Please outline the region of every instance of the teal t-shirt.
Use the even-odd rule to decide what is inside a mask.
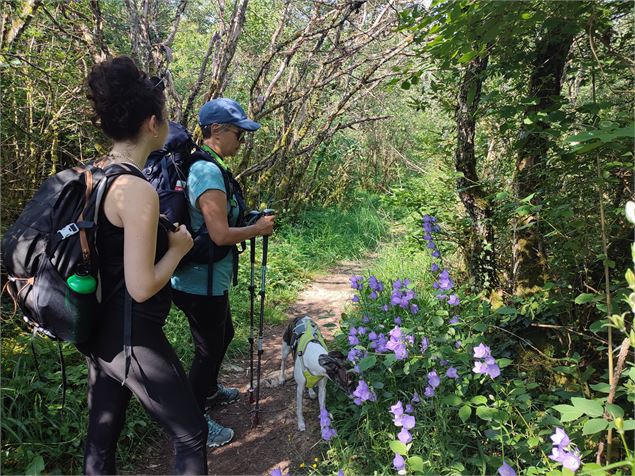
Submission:
[[[192,165],[188,174],[187,185],[188,209],[193,230],[198,230],[204,223],[203,215],[196,205],[199,198],[203,193],[209,190],[219,190],[227,194],[224,183],[222,173],[217,165],[200,159]],[[174,289],[191,294],[202,295],[208,295],[208,265],[200,263],[190,263],[179,264],[171,279],[171,284]],[[213,264],[213,295],[218,296],[222,295],[229,290],[233,275],[233,254],[236,250],[231,250],[224,259]],[[229,226],[235,226],[238,220],[239,208],[234,196],[229,201],[231,209]]]

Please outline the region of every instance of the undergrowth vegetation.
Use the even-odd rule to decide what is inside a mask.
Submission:
[[[351,277],[351,287],[356,290],[349,313],[344,316],[335,345],[347,355],[359,380],[351,401],[340,392],[329,393],[328,420],[333,429],[325,437],[330,443],[317,474],[391,474],[492,474],[565,475],[580,470],[582,474],[624,474],[635,472],[632,443],[635,426],[632,410],[635,399],[635,366],[626,360],[629,348],[635,344],[635,333],[625,325],[625,314],[617,314],[597,325],[575,345],[559,349],[545,337],[540,348],[513,332],[515,322],[524,320],[532,306],[519,300],[506,304],[492,303],[455,282],[444,257],[452,248],[442,236],[437,219],[425,214],[420,232],[422,247],[417,251],[409,247],[383,249],[371,275]],[[609,378],[605,362],[580,353],[588,340],[603,349],[609,325],[620,335],[615,377]],[[605,430],[613,431],[612,461],[603,466],[595,462]],[[549,306],[563,307],[556,301],[543,301],[535,312],[549,312]],[[630,269],[625,277],[631,293],[635,290],[635,276]],[[635,311],[635,293],[619,307]],[[583,305],[593,300],[582,294],[571,305]]]

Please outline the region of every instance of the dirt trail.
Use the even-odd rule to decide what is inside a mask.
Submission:
[[[317,454],[321,437],[317,400],[310,400],[305,391],[304,410],[306,432],[298,432],[295,414],[295,385],[292,375],[293,362],[288,358],[285,385],[278,386],[277,381],[280,365],[280,343],[287,324],[265,327],[265,341],[262,359],[260,403],[260,424],[257,428],[251,429],[252,407],[249,403],[249,357],[242,361],[232,360],[223,366],[221,380],[226,385],[237,387],[241,392],[241,399],[238,403],[211,411],[211,416],[220,423],[235,430],[234,440],[229,445],[208,451],[209,475],[256,475],[267,474],[276,467],[294,474],[303,473],[300,464],[310,465]],[[309,315],[319,324],[326,340],[330,340],[339,321],[344,306],[352,295],[349,279],[351,275],[363,273],[363,264],[358,262],[343,262],[336,268],[314,280],[299,296],[297,301],[288,309],[289,320],[299,316]],[[149,451],[146,465],[137,471],[148,474],[171,474],[173,470],[173,460],[170,445],[166,438],[163,444]],[[335,326],[325,326],[331,322]]]

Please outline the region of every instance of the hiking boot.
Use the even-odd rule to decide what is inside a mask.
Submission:
[[[207,407],[210,408],[217,406],[222,406],[230,404],[238,401],[239,397],[239,390],[236,388],[229,388],[225,387],[221,384],[218,384],[218,388],[216,392],[212,395],[207,397],[206,402]]]
[[[233,439],[234,435],[234,431],[230,428],[223,427],[223,426],[216,422],[207,415],[206,417],[208,428],[207,447],[214,448],[222,446],[228,443]]]

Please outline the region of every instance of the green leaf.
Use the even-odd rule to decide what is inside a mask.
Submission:
[[[607,473],[603,470],[601,465],[596,463],[584,463],[581,469],[583,474],[588,474],[591,476],[605,476]]]
[[[439,316],[433,316],[431,320],[432,322],[433,327],[437,328],[442,326],[444,322],[443,318],[442,318]]]
[[[586,293],[582,293],[576,297],[574,302],[579,305],[594,301],[601,299],[601,296],[594,294]]]
[[[473,404],[478,405],[482,405],[487,403],[487,399],[486,397],[481,395],[477,395],[470,400]]]
[[[598,417],[603,415],[603,405],[599,402],[595,400],[591,400],[583,398],[577,397],[572,397],[571,400],[572,403],[575,408],[581,411],[585,414],[592,417]]]
[[[458,406],[462,403],[462,399],[456,395],[452,394],[443,397],[441,401],[445,404],[449,406]]]
[[[476,51],[470,51],[460,56],[457,61],[461,64],[464,64],[468,62],[477,56],[478,52]],[[468,104],[472,102],[469,99],[469,93],[468,96]]]
[[[534,17],[534,12],[525,12],[521,14],[521,18],[524,20],[528,20]]]
[[[529,438],[528,439],[527,441],[529,448],[533,448],[537,447],[540,443],[541,441],[539,437],[533,436]]]
[[[483,420],[488,421],[492,420],[495,416],[497,412],[496,409],[491,408],[486,406],[478,406],[476,409],[476,415]]]
[[[421,457],[419,456],[412,456],[407,459],[407,461],[408,469],[413,472],[423,472],[423,461]]]
[[[377,359],[376,356],[372,355],[361,360],[358,365],[360,370],[361,371],[365,371],[374,367],[376,363]]]
[[[607,404],[606,407],[607,412],[614,418],[623,418],[624,416],[624,410],[619,405],[613,404]]]
[[[598,418],[594,419],[591,419],[586,422],[583,427],[583,435],[589,435],[594,434],[600,432],[604,430],[608,427],[608,421],[602,418]]]
[[[600,320],[593,322],[589,327],[589,331],[596,333],[602,331],[604,327],[608,324],[608,320],[604,319],[600,319]]]
[[[470,417],[472,412],[472,408],[468,405],[463,405],[459,410],[458,414],[460,419],[464,424]]]
[[[384,359],[384,365],[387,369],[392,367],[396,360],[394,353],[393,353],[386,355],[386,357]]]
[[[512,307],[508,306],[504,306],[499,308],[495,311],[496,314],[507,315],[515,315],[516,313],[516,309]]]
[[[607,383],[597,383],[599,384],[594,384],[590,385],[591,389],[592,389],[598,392],[605,393],[609,393],[610,391],[610,385]]]
[[[631,138],[635,137],[635,123],[631,123],[630,125],[622,128],[615,129],[612,131],[614,138],[618,138],[625,137]]]
[[[41,455],[37,454],[29,463],[29,464],[25,471],[25,475],[27,476],[40,475],[45,468],[45,464],[43,459]]]
[[[596,134],[595,131],[587,131],[589,132],[585,132],[571,136],[566,139],[567,142],[583,142],[596,138]]]
[[[485,332],[488,328],[488,324],[487,324],[483,322],[476,323],[473,327],[476,332]]]
[[[564,423],[565,422],[573,421],[577,419],[585,413],[581,409],[568,405],[557,405],[553,407],[551,407],[561,413],[560,421]]]
[[[635,430],[635,420],[631,419],[629,420],[624,420],[623,425],[624,432],[625,431],[630,431]]]
[[[501,359],[496,359],[496,362],[501,369],[506,367],[510,365],[513,361],[511,359],[505,358],[499,358]]]
[[[587,152],[589,152],[603,145],[604,144],[600,141],[596,141],[598,142],[592,142],[585,145],[577,146],[573,148],[573,151],[578,154],[583,154]]]
[[[397,440],[393,440],[389,442],[390,449],[395,453],[397,453],[403,456],[407,455],[408,451],[408,447],[403,443]]]

